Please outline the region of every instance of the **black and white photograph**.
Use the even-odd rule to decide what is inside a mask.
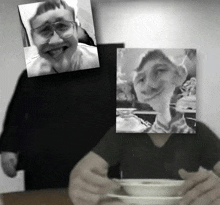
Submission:
[[[50,1],[20,5],[18,7],[20,16],[22,37],[26,64],[28,76],[32,77],[74,71],[95,68],[99,67],[99,58],[96,43],[96,39],[90,0],[81,1],[73,0],[63,0],[59,3],[55,1]]]
[[[220,0],[67,0],[1,0],[0,9],[0,181],[0,205],[159,205],[220,205],[220,91],[219,87],[220,77],[220,14]]]
[[[116,98],[117,102],[116,109],[116,132],[131,132],[164,133],[196,133],[196,49],[161,49],[127,48],[117,49],[117,85]]]

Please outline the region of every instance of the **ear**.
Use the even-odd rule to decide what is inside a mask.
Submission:
[[[182,85],[186,79],[188,74],[186,67],[183,65],[179,65],[181,66],[177,66],[176,71],[175,80],[174,78],[174,83],[176,86],[177,87]]]
[[[35,42],[34,33],[32,29],[31,30],[31,36],[34,43],[35,45]]]
[[[79,27],[78,23],[75,23],[77,34],[79,29],[80,25]]]

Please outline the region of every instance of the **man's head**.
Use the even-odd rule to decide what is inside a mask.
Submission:
[[[75,22],[75,13],[73,8],[69,7],[66,3],[61,0],[60,2],[52,1],[48,1],[41,4],[38,8],[35,15],[30,19],[30,23],[32,36],[34,43],[38,49],[39,55],[44,58],[50,61],[54,67],[59,67],[65,70],[70,66],[70,60],[77,48],[78,43],[77,30],[77,25]]]
[[[138,100],[142,103],[146,103],[151,105],[155,109],[160,109],[166,104],[170,103],[170,100],[176,87],[180,86],[185,81],[187,74],[186,68],[177,66],[160,50],[154,50],[149,52],[142,58],[140,63],[136,70],[133,82],[134,82],[134,87]]]

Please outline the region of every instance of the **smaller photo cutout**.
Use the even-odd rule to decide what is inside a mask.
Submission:
[[[28,77],[47,75],[82,70],[100,67],[99,66],[99,59],[97,50],[93,19],[90,0],[47,0],[47,1],[35,3],[19,5],[18,8],[20,16],[21,29],[25,59]]]
[[[124,132],[129,133],[196,133],[196,55],[196,49],[179,49],[125,48],[117,49],[116,102],[116,132],[120,133]]]

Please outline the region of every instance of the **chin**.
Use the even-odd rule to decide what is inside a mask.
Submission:
[[[64,58],[56,62],[53,62],[52,64],[55,69],[60,72],[64,72],[72,70],[71,69],[71,63],[69,58],[65,58],[64,56]]]
[[[157,97],[155,96],[156,97],[148,96],[149,97],[143,96],[140,94],[141,95],[137,95],[138,101],[144,104],[149,104],[149,105],[153,104],[152,101],[155,101],[153,100]]]

